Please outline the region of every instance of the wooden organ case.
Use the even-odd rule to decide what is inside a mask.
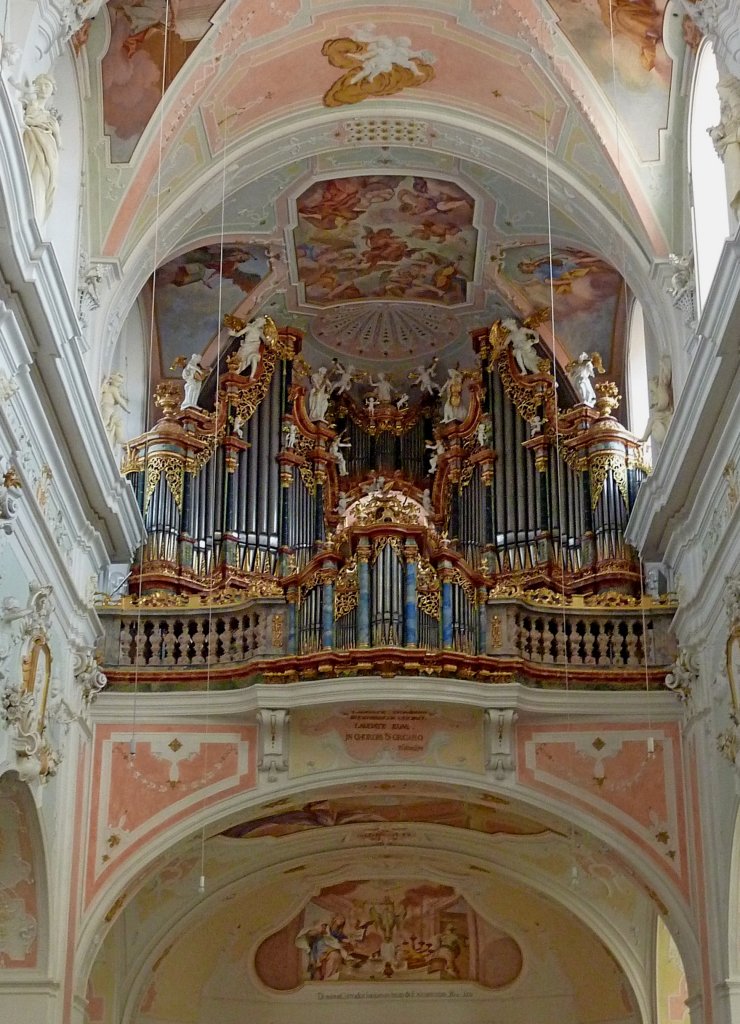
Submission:
[[[228,369],[215,379],[203,407],[180,409],[181,382],[165,380],[155,395],[163,416],[149,432],[128,443],[125,465],[144,514],[147,536],[131,575],[130,596],[101,608],[106,624],[106,670],[125,683],[130,667],[168,669],[175,679],[209,660],[224,675],[281,679],[345,672],[449,671],[481,678],[510,677],[517,664],[532,676],[566,663],[588,680],[604,669],[619,671],[624,685],[638,685],[646,661],[669,662],[669,602],[643,597],[639,563],[623,537],[626,522],[645,471],[641,443],[612,415],[619,397],[612,383],[595,384],[596,404],[559,408],[557,383],[542,360],[538,373],[522,373],[507,342],[507,330],[498,323],[473,335],[474,367],[457,373],[457,404],[451,411],[439,394],[420,390],[418,400],[393,399],[388,388],[363,404],[358,388],[324,389],[326,413],[317,416],[312,391],[331,379],[331,369],[312,370],[303,360],[299,331],[276,330],[251,378]]]

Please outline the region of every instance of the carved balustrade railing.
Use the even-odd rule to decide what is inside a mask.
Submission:
[[[209,678],[235,688],[259,681],[288,682],[298,679],[338,676],[423,674],[478,679],[482,682],[519,680],[534,686],[562,686],[567,683],[581,688],[634,689],[661,683],[676,654],[669,628],[675,607],[667,600],[639,599],[615,593],[587,597],[562,595],[545,589],[501,594],[494,589],[481,606],[475,635],[421,634],[414,645],[393,636],[388,644],[358,648],[354,634],[335,633],[331,646],[321,646],[321,640],[300,651],[289,652],[288,604],[280,598],[252,598],[227,606],[201,607],[191,598],[177,607],[152,607],[148,598],[103,604],[98,610],[106,631],[100,658],[112,689],[125,689],[135,684],[155,689],[203,687]]]

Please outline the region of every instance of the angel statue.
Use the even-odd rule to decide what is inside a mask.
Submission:
[[[601,373],[605,372],[598,352],[589,353],[582,352],[577,359],[568,363],[565,368],[579,399],[579,404],[584,404],[593,407],[596,402],[596,394],[591,382],[596,372]]]
[[[332,360],[333,366],[333,370],[336,375],[334,378],[334,391],[340,396],[350,389],[354,381],[360,379],[361,374],[358,373],[354,365],[351,364],[346,367],[336,358]]]
[[[658,376],[650,378],[648,383],[649,399],[649,419],[641,441],[647,441],[649,437],[659,446],[664,442],[673,413],[672,372],[670,357],[664,354],[661,358]]]
[[[509,331],[509,342],[517,365],[522,374],[532,374],[539,373],[539,357],[536,350],[538,339],[536,332],[526,327],[518,325],[514,319],[505,319],[501,325]]]
[[[387,404],[391,403],[393,397],[392,390],[392,386],[385,372],[380,371],[376,380],[369,378],[368,383],[374,390],[374,397],[379,404]]]
[[[329,401],[335,386],[329,376],[329,368],[321,366],[310,377],[310,388],[308,398],[308,418],[314,422],[325,421],[328,410]]]
[[[422,392],[432,395],[439,390],[439,386],[434,379],[438,358],[435,357],[429,367],[419,365],[409,372],[408,377],[412,384],[417,385]]]
[[[229,336],[239,341],[239,346],[230,367],[233,372],[253,378],[259,365],[262,345],[269,343],[271,334],[270,325],[275,326],[267,316],[259,316],[248,323],[240,329],[231,328],[228,332]]]

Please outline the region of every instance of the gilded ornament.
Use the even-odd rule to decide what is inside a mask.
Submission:
[[[161,409],[165,417],[172,417],[180,405],[182,398],[182,388],[180,382],[175,380],[168,379],[159,383],[155,389],[154,396],[154,402],[157,407]]]
[[[602,493],[608,473],[611,472],[615,483],[619,490],[626,508],[629,508],[626,461],[624,454],[619,452],[597,452],[590,457],[589,462],[592,510],[596,508]]]

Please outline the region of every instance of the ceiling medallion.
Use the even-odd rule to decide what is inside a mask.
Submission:
[[[311,332],[316,340],[344,356],[365,359],[407,360],[440,352],[459,338],[460,320],[436,307],[423,304],[360,303],[333,309],[312,321]]]

